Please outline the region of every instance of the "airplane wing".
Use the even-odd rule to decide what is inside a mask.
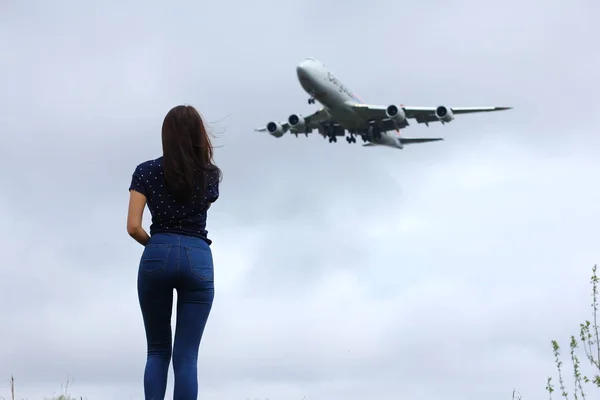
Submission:
[[[386,111],[388,107],[384,106],[363,104],[352,105],[355,111],[369,121],[379,121],[384,131],[399,129],[409,126],[408,119],[414,119],[419,123],[424,123],[428,125],[431,122],[445,122],[439,118],[436,113],[441,107],[422,107],[400,106],[403,109],[407,119],[398,125],[391,120],[387,115]],[[511,109],[513,107],[455,107],[449,108],[443,107],[445,111],[450,113],[450,121],[456,115],[475,113],[499,111]]]
[[[406,114],[407,118],[414,118],[419,123],[423,123],[427,124],[431,122],[440,122],[440,120],[436,114],[437,107],[410,107],[402,106]],[[449,107],[448,109],[452,114],[456,115],[476,113],[500,111],[511,109],[513,107]]]
[[[353,104],[352,107],[356,113],[360,115],[365,119],[371,121],[378,121],[381,125],[382,130],[386,131],[404,128],[409,125],[408,121],[406,120],[398,126],[387,116],[386,112],[387,106],[383,106],[362,104]]]
[[[303,134],[312,132],[314,129],[318,129],[320,134],[325,135],[321,130],[321,124],[325,122],[332,123],[333,126],[339,128],[336,132],[336,135],[340,135],[343,136],[344,134],[343,128],[333,121],[332,120],[330,115],[323,108],[307,116],[302,116],[304,120],[305,124],[305,131],[298,131],[291,127],[288,121],[279,122],[284,133],[289,131],[295,134],[299,133]],[[267,127],[262,127],[254,130],[259,132],[263,132],[267,131]]]

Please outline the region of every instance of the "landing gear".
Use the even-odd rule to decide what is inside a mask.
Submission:
[[[346,137],[346,141],[350,144],[351,143],[356,143],[356,139],[355,134],[354,132],[349,132],[349,136]]]
[[[308,100],[308,104],[315,104],[315,99],[313,98],[309,98]]]
[[[367,138],[370,141],[381,139],[382,136],[380,127],[377,125],[370,125],[368,131]]]
[[[335,129],[332,125],[326,124],[325,123],[322,127],[323,137],[328,137],[329,141],[329,143],[333,143],[337,142],[337,138],[335,134]]]

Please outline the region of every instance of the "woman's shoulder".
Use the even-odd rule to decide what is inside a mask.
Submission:
[[[209,175],[211,181],[217,183],[221,180],[222,176],[222,172],[220,168],[214,164],[210,163],[207,167],[207,171]]]
[[[160,157],[155,159],[147,160],[137,165],[136,170],[141,172],[148,171],[150,172],[156,170],[162,169],[162,157]]]

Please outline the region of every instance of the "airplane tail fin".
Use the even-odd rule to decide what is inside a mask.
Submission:
[[[400,142],[404,145],[413,144],[424,143],[445,140],[442,138],[405,138],[401,137],[402,138],[399,138]]]
[[[410,144],[427,143],[427,142],[442,141],[445,139],[441,138],[405,138],[399,137],[401,138],[398,138],[402,146]],[[369,142],[362,145],[364,147],[378,146],[376,145],[378,144]]]

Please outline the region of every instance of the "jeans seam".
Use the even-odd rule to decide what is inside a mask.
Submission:
[[[180,276],[180,272],[181,256],[182,243],[181,242],[181,236],[177,236],[177,237],[179,252],[177,256],[176,266],[177,274],[177,278],[181,277]]]

